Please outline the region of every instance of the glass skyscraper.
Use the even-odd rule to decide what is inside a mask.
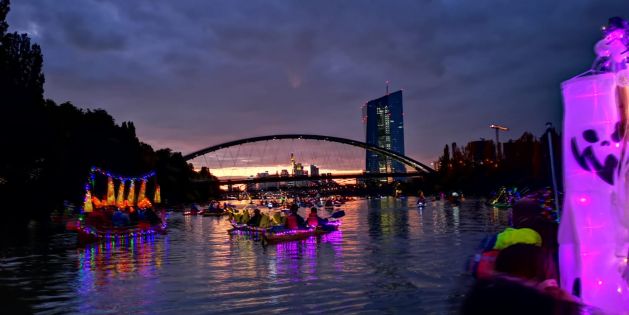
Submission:
[[[403,114],[403,105],[402,92],[401,90],[370,101],[363,106],[363,122],[366,126],[366,143],[393,151],[400,154],[404,155],[404,137]],[[366,171],[370,173],[375,173],[394,172],[401,173],[405,172],[405,168],[402,163],[380,155],[378,153],[366,150]]]

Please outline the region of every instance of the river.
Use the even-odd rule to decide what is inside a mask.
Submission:
[[[127,243],[110,243],[77,248],[74,234],[57,233],[43,239],[37,238],[19,246],[5,246],[0,252],[0,294],[18,297],[35,312],[41,314],[75,313],[88,314],[184,314],[257,313],[261,314],[288,313],[350,313],[373,314],[396,313],[437,314],[456,313],[471,280],[465,269],[466,263],[483,237],[504,227],[508,219],[509,211],[489,208],[477,200],[467,200],[459,207],[436,201],[429,204],[422,211],[414,207],[415,199],[384,198],[380,200],[358,200],[349,202],[342,207],[346,214],[340,231],[299,242],[289,242],[266,246],[240,236],[230,237],[226,231],[230,226],[225,218],[184,216],[180,213],[172,213],[168,220],[169,234]],[[321,209],[320,217],[329,213]]]

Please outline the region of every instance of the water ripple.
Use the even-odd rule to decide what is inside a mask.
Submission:
[[[171,215],[168,235],[129,243],[115,243],[76,248],[72,234],[55,234],[47,242],[37,241],[25,246],[2,249],[0,253],[0,288],[17,296],[37,314],[79,313],[84,314],[166,314],[251,313],[256,314],[301,313],[318,314],[322,313],[365,314],[398,313],[455,313],[470,280],[463,267],[479,242],[487,233],[499,230],[507,222],[508,211],[487,208],[475,201],[466,202],[458,208],[439,202],[429,203],[425,209],[414,209],[414,199],[402,200],[390,199],[352,201],[345,205],[346,216],[341,231],[303,241],[264,246],[260,242],[242,237],[230,237],[225,231],[231,226],[223,219]]]

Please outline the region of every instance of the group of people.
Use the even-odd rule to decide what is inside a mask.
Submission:
[[[306,229],[315,227],[322,227],[326,225],[328,221],[318,216],[316,207],[312,207],[307,218],[305,219],[298,214],[299,206],[296,204],[292,204],[288,214],[283,217],[279,211],[271,216],[264,214],[258,209],[254,209],[253,213],[250,217],[246,211],[234,219],[238,222],[245,223],[250,226],[255,227],[268,228],[274,226],[279,226],[288,229]]]
[[[476,282],[467,296],[463,306],[463,314],[578,314],[580,306],[574,295],[558,286],[559,280],[558,258],[557,223],[547,218],[539,202],[532,199],[522,199],[513,206],[512,225],[503,231],[485,239],[480,252],[474,259],[472,269]]]
[[[111,207],[98,208],[92,212],[87,214],[86,218],[86,222],[91,225],[98,227],[105,227],[109,226],[118,227],[123,227],[134,226],[143,223],[147,223],[151,225],[161,224],[162,220],[155,212],[152,208],[148,208],[144,209],[131,207],[123,208],[118,208],[113,206]]]

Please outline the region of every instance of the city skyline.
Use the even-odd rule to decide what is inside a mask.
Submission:
[[[112,114],[117,122],[134,121],[139,138],[157,148],[168,147],[185,154],[205,146],[250,136],[299,132],[340,136],[357,140],[363,138],[358,108],[368,99],[385,91],[385,81],[390,79],[392,88],[404,89],[406,106],[407,155],[424,162],[433,161],[440,153],[444,144],[491,137],[490,123],[504,124],[512,129],[503,138],[516,138],[525,131],[541,133],[547,120],[561,128],[560,83],[588,69],[594,58],[593,52],[582,47],[592,47],[600,37],[598,29],[612,15],[629,10],[626,1],[585,1],[578,3],[552,3],[533,1],[515,5],[489,2],[462,3],[370,2],[357,7],[328,1],[316,5],[276,1],[263,4],[228,2],[210,4],[135,2],[64,2],[14,1],[9,18],[10,31],[25,32],[43,48],[46,79],[45,96],[59,102],[70,101],[81,108],[103,108]],[[372,24],[354,22],[378,20],[382,11],[396,11],[396,18]]]

